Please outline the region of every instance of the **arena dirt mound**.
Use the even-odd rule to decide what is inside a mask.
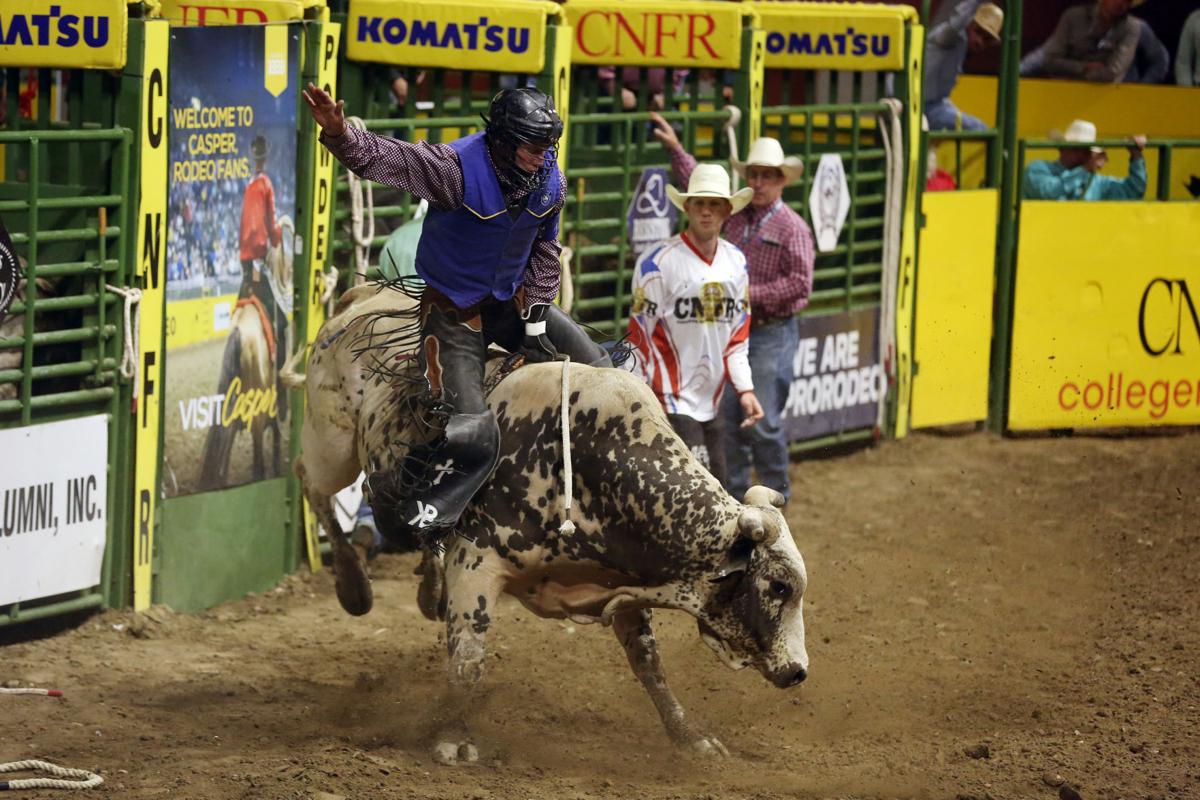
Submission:
[[[729,673],[698,640],[692,620],[674,612],[656,615],[668,677],[694,721],[720,736],[735,756],[723,762],[693,761],[673,749],[609,629],[534,619],[513,601],[503,604],[490,643],[488,690],[478,711],[484,763],[474,768],[436,768],[425,752],[425,737],[438,721],[445,662],[442,627],[421,618],[415,603],[414,556],[383,557],[374,564],[376,607],[364,618],[348,618],[338,607],[330,574],[294,576],[274,589],[191,617],[158,607],[145,614],[106,612],[50,637],[3,631],[0,680],[64,689],[67,698],[1,697],[0,762],[35,757],[102,772],[108,782],[96,794],[125,798],[394,798],[772,800],[787,798],[1028,798],[1051,800],[1073,790],[1085,800],[1200,797],[1197,661],[1200,598],[1200,436],[1006,440],[978,435],[951,438],[919,436],[841,458],[797,463],[789,521],[811,572],[806,603],[812,674],[799,690],[780,692],[751,672]]]

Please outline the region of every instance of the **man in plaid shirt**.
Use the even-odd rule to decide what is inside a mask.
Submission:
[[[427,286],[422,292],[419,357],[429,393],[448,410],[444,437],[428,453],[414,454],[396,470],[368,475],[367,485],[379,530],[392,538],[413,532],[426,542],[435,542],[452,530],[474,494],[490,476],[498,459],[499,427],[482,394],[486,348],[494,342],[533,361],[553,360],[562,352],[578,363],[611,366],[606,352],[553,303],[560,284],[559,214],[565,199],[565,181],[554,157],[563,126],[550,98],[534,88],[504,89],[492,99],[485,130],[447,144],[409,143],[346,126],[342,102],[310,83],[303,95],[322,131],[320,140],[346,168],[365,178],[400,188],[430,202],[416,254],[416,270]],[[366,613],[370,603],[342,602],[350,613]]]
[[[753,383],[765,417],[753,427],[743,428],[737,424],[740,412],[735,394],[726,390],[722,403],[727,447],[728,490],[735,497],[742,497],[751,484],[750,470],[752,462],[760,483],[790,498],[788,441],[780,420],[793,377],[793,359],[800,340],[796,315],[808,302],[813,283],[814,241],[810,226],[781,199],[784,188],[801,177],[804,164],[796,157],[785,158],[780,143],[766,136],[755,141],[745,162],[734,161],[733,166],[755,192],[749,205],[726,221],[721,235],[744,251],[749,273],[752,324],[749,341],[749,357]],[[683,148],[669,122],[652,112],[655,134],[669,152],[677,181],[685,185],[697,163]]]

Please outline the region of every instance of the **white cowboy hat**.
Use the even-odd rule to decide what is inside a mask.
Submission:
[[[800,179],[803,173],[804,167],[802,160],[793,156],[785,157],[781,145],[778,140],[770,137],[761,137],[755,141],[751,147],[745,162],[739,161],[735,158],[731,159],[735,171],[740,175],[745,177],[746,168],[750,166],[762,166],[780,169],[789,183],[793,183]]]
[[[997,41],[1001,40],[1003,27],[1004,13],[997,5],[989,2],[981,5],[977,10],[973,18],[973,22]]]
[[[1097,130],[1096,125],[1086,120],[1076,119],[1070,123],[1065,133],[1061,133],[1057,131],[1052,131],[1049,137],[1063,142],[1080,145],[1087,145],[1092,152],[1102,152],[1102,148],[1094,146],[1097,136]]]
[[[732,206],[732,213],[737,213],[749,203],[753,196],[753,189],[746,187],[731,195],[729,174],[722,166],[715,164],[699,164],[694,169],[689,180],[687,192],[680,192],[672,185],[667,185],[667,194],[673,204],[682,211],[687,199],[695,197],[714,197],[726,199]]]

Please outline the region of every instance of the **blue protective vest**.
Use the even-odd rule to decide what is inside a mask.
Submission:
[[[459,308],[469,307],[491,296],[501,301],[511,299],[523,281],[525,269],[537,234],[545,225],[547,238],[557,235],[557,215],[551,216],[561,192],[559,172],[549,151],[546,155],[548,179],[529,194],[525,207],[515,216],[508,214],[506,199],[488,156],[483,132],[450,142],[459,158],[464,178],[464,205],[452,211],[430,209],[426,217],[415,260],[416,271],[426,283],[444,294]]]

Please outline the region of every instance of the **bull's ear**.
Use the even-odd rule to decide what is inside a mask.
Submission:
[[[727,552],[725,558],[719,567],[716,575],[711,581],[717,583],[745,572],[749,565],[750,558],[756,544],[754,540],[740,535]]]

